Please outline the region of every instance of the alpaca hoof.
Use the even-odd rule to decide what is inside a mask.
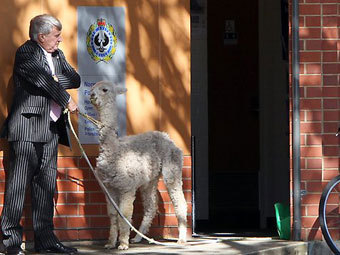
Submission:
[[[126,250],[130,247],[129,246],[125,244],[122,244],[118,246],[118,250]]]
[[[132,239],[131,238],[131,243],[137,243],[141,242],[142,238],[142,236],[141,238],[138,234],[137,236]]]
[[[106,250],[107,249],[114,249],[116,245],[114,244],[109,243],[104,246]]]

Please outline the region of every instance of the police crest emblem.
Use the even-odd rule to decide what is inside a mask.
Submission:
[[[86,42],[87,46],[87,50],[92,59],[97,63],[102,61],[107,63],[111,60],[114,55],[116,51],[117,45],[117,37],[114,29],[112,25],[106,22],[106,20],[102,18],[98,18],[96,23],[91,24],[87,33]]]

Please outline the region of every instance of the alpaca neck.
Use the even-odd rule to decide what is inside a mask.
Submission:
[[[100,109],[99,110],[99,118],[103,126],[101,127],[100,128],[100,140],[102,141],[109,137],[112,137],[117,138],[118,125],[117,124],[117,110],[116,108],[111,106],[112,107],[109,107],[105,106]]]

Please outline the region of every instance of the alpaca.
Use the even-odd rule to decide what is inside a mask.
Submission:
[[[99,141],[100,149],[97,161],[96,170],[103,183],[107,188],[110,194],[119,207],[125,217],[131,222],[133,211],[133,203],[135,199],[137,190],[140,190],[144,211],[143,218],[139,230],[143,234],[147,233],[158,208],[158,197],[157,188],[159,177],[162,175],[170,197],[174,206],[176,215],[178,222],[179,236],[178,243],[186,243],[187,207],[182,188],[182,152],[169,137],[166,133],[157,131],[152,131],[141,134],[121,137],[117,138],[117,119],[116,96],[127,92],[126,88],[118,86],[114,86],[111,82],[102,81],[97,83],[92,87],[90,97],[92,103],[98,111],[101,124],[99,128]],[[110,218],[110,234],[108,242],[105,247],[109,249],[116,247],[118,237],[119,244],[118,249],[125,250],[129,247],[130,227],[119,217],[117,212],[107,198],[108,214]],[[140,242],[142,238],[137,234],[130,242]]]

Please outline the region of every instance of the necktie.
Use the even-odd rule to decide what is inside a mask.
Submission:
[[[51,100],[51,105],[50,116],[53,121],[56,122],[59,118],[61,114],[61,107],[53,100]],[[51,53],[46,53],[45,58],[51,72],[52,76],[55,75],[55,69],[53,64],[52,57]]]

